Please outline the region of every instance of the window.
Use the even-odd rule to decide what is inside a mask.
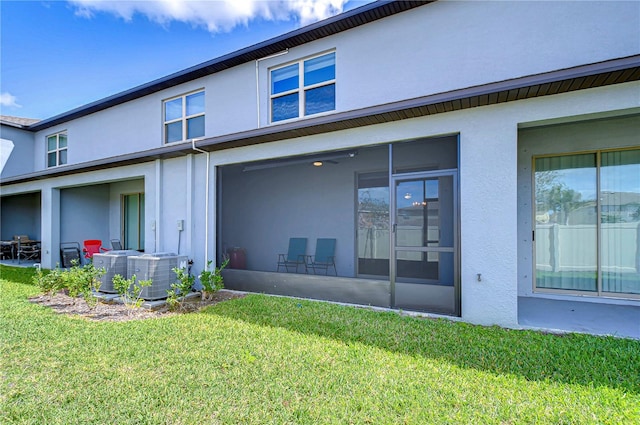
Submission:
[[[66,131],[64,131],[47,137],[47,167],[54,167],[66,164],[67,162],[67,135]]]
[[[335,52],[323,55],[271,70],[270,79],[271,122],[276,122],[320,113],[335,110]]]
[[[575,291],[611,295],[640,295],[640,203],[640,149],[633,149],[535,158],[535,254],[536,258],[535,283],[537,289]]]
[[[164,102],[164,137],[165,143],[177,142],[205,136],[205,101],[204,91],[197,92],[170,99]]]

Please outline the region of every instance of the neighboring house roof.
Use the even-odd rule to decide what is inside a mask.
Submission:
[[[600,197],[601,195],[601,206],[614,206],[618,207],[627,206],[636,206],[640,205],[640,193],[632,192],[622,192],[602,191]]]
[[[197,142],[198,149],[214,151],[330,132],[431,115],[476,107],[544,96],[640,80],[640,55],[628,57],[570,68],[446,92],[355,110],[320,116],[282,124],[272,125],[247,131],[204,139]],[[0,180],[0,186],[10,184],[133,164],[149,160],[182,156],[193,152],[191,143],[178,143],[149,150],[81,163],[62,166]]]
[[[39,119],[35,119],[18,117],[2,115],[0,115],[0,123],[2,124],[20,128],[27,127],[36,123],[40,121]]]
[[[168,88],[180,84],[200,78],[298,46],[357,27],[386,17],[427,4],[432,3],[437,0],[417,1],[396,1],[380,0],[290,32],[274,38],[197,65],[106,98],[41,121],[28,128],[34,131],[38,131],[130,101]]]

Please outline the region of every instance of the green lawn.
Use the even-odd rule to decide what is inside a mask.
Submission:
[[[315,302],[254,295],[216,305],[200,313],[129,322],[96,322],[57,315],[47,308],[29,303],[26,298],[38,292],[25,273],[0,266],[0,352],[0,423],[51,424],[349,424],[431,424],[604,423],[615,424],[640,423],[640,341],[572,334],[561,336],[410,317]]]

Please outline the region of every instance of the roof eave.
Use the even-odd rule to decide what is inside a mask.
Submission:
[[[618,59],[471,87],[386,104],[280,124],[199,140],[196,145],[200,150],[215,151],[301,137],[426,116],[483,106],[539,97],[640,80],[640,55]],[[0,180],[0,186],[78,173],[139,163],[153,160],[182,156],[193,152],[191,143],[179,143],[150,150],[45,170]]]
[[[13,123],[8,121],[0,120],[0,125],[2,125],[19,129],[26,129],[24,125],[16,124],[18,123]]]
[[[445,92],[354,110],[259,128],[238,133],[203,139],[197,142],[197,148],[212,151],[305,136],[430,115],[487,105],[569,92],[584,89],[640,80],[640,55],[623,58],[507,80]]]
[[[290,32],[239,50],[147,83],[47,119],[41,121],[27,128],[31,131],[39,131],[148,95],[190,81],[228,69],[291,48],[332,35],[402,12],[431,3],[437,0],[407,1],[380,0],[309,25]]]

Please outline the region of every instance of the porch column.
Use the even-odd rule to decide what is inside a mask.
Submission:
[[[161,220],[160,213],[161,209],[162,179],[162,160],[158,159],[154,161],[153,171],[146,175],[144,181],[145,203],[145,245],[144,250],[148,253],[160,252]]]
[[[219,206],[218,203],[218,175],[219,167],[210,164],[209,187],[209,198],[208,213],[205,219],[209,221],[209,238],[205,244],[209,259],[214,261],[214,266],[218,257],[218,243],[217,245],[219,227],[217,214]],[[225,253],[221,251],[220,255],[224,255]]]
[[[460,137],[461,267],[461,303],[463,319],[470,322],[488,325],[517,326],[517,124],[495,114],[469,123],[461,133]]]
[[[59,250],[60,240],[60,190],[55,188],[44,187],[41,192],[41,231],[40,240],[42,241],[41,248],[41,264],[43,268],[51,269],[56,267],[60,262],[60,254]]]
[[[193,231],[195,227],[196,219],[194,212],[195,209],[193,204],[195,200],[195,155],[191,154],[188,154],[185,159],[186,163],[186,197],[187,201],[185,206],[186,208],[185,220],[184,243],[187,253],[193,260],[197,262],[197,247],[194,246],[193,237]]]

